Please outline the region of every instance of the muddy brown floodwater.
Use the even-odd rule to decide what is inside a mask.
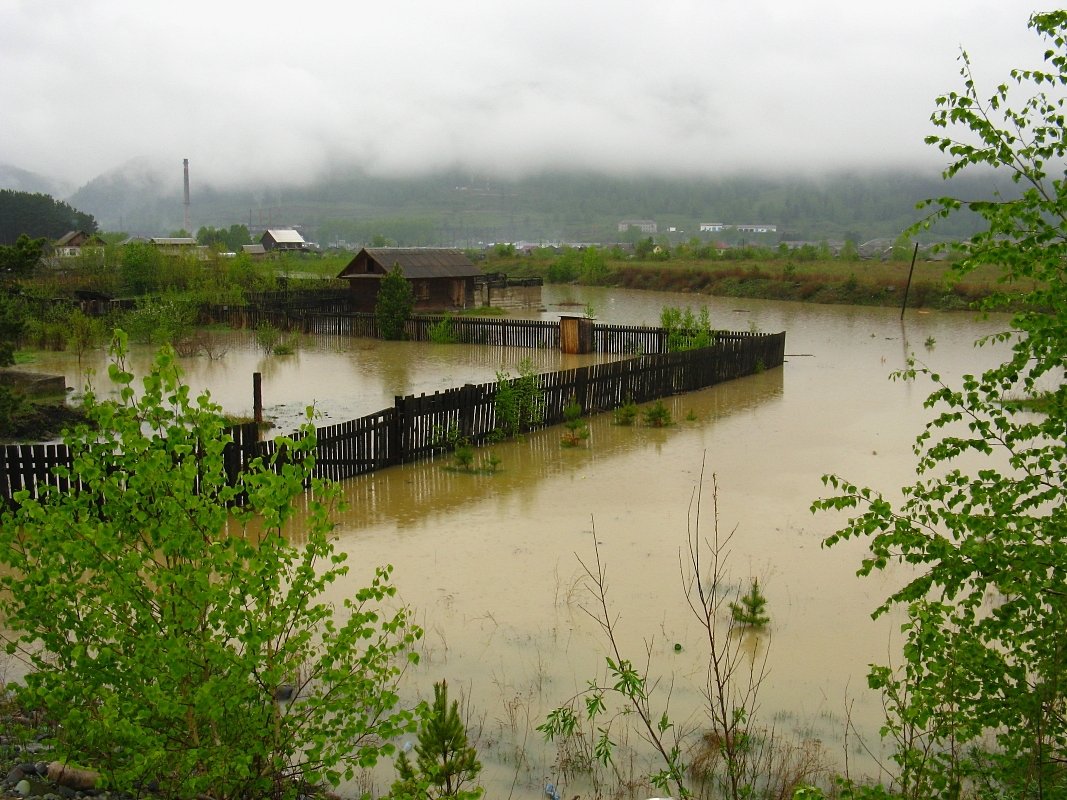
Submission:
[[[769,667],[759,698],[758,722],[782,734],[821,742],[829,762],[873,772],[875,763],[859,740],[877,754],[882,702],[866,685],[867,665],[892,660],[899,647],[899,618],[870,619],[872,610],[905,576],[898,567],[866,580],[854,576],[865,546],[857,541],[824,550],[820,543],[844,518],[808,512],[812,500],[825,494],[819,476],[832,471],[897,498],[899,487],[914,480],[913,440],[930,413],[921,407],[931,385],[889,380],[911,353],[949,379],[997,361],[997,352],[972,346],[977,337],[1005,327],[1005,318],[979,319],[967,312],[908,312],[903,324],[898,310],[793,304],[604,289],[545,287],[543,318],[590,304],[599,320],[630,324],[656,324],[663,305],[708,306],[715,327],[788,332],[784,367],[667,401],[676,424],[666,429],[615,426],[607,414],[590,419],[591,437],[583,448],[561,448],[559,428],[491,447],[502,466],[496,475],[457,474],[438,461],[393,468],[343,483],[348,509],[338,517],[339,548],[351,555],[351,586],[335,586],[337,598],[370,578],[376,565],[391,563],[399,592],[426,629],[421,665],[410,674],[409,692],[432,698],[432,682],[447,678],[453,697],[461,698],[477,737],[488,797],[539,797],[547,779],[569,797],[590,790],[584,780],[562,774],[555,749],[534,730],[547,713],[603,673],[605,644],[598,628],[581,609],[589,603],[578,561],[592,559],[594,535],[607,570],[609,596],[626,655],[641,664],[650,653],[650,674],[675,683],[669,709],[676,720],[700,728],[702,660],[699,626],[686,605],[679,569],[696,491],[703,487],[702,533],[710,534],[712,475],[717,480],[719,532],[732,533],[727,571],[738,588],[758,576],[772,624],[745,644]],[[395,396],[485,380],[529,357],[540,371],[589,362],[545,352],[344,340],[308,344],[295,356],[262,358],[244,333],[226,334],[228,353],[216,361],[202,357],[185,361],[191,386],[205,388],[230,412],[251,410],[251,371],[263,372],[266,409],[284,430],[312,400],[327,421],[341,421],[385,408]],[[388,789],[393,771],[381,768],[348,789]],[[64,365],[58,356],[35,364],[44,372]],[[143,366],[148,354],[138,351],[134,366]],[[81,384],[67,367],[68,382]]]

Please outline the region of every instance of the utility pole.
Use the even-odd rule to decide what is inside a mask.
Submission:
[[[189,159],[183,159],[184,173],[184,230],[190,233],[190,199],[189,176]]]

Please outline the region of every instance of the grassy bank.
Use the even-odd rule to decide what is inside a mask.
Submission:
[[[784,259],[751,260],[697,259],[658,261],[614,259],[605,253],[603,275],[597,283],[628,288],[807,302],[899,307],[903,304],[911,262],[826,260],[795,262]],[[908,306],[942,309],[965,309],[998,288],[994,269],[981,269],[962,278],[954,273],[949,262],[916,262],[907,299]],[[490,259],[485,268],[518,277],[549,276],[552,262],[543,258],[519,257],[503,259]]]

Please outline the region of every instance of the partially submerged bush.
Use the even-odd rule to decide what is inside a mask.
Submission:
[[[420,633],[406,608],[392,609],[391,567],[378,568],[369,584],[346,597],[338,614],[322,594],[349,570],[329,539],[336,488],[315,480],[304,495],[315,453],[314,427],[307,425],[300,438],[281,440],[276,464],[258,462],[232,487],[224,469],[225,421],[205,395],[192,402],[171,350],[163,349],[139,391],[125,365],[125,337],[118,332],[109,376],[120,388],[116,400],[99,400],[90,388],[84,403],[89,422],[67,436],[74,464],[57,472],[82,484],[76,493],[45,489],[39,500],[20,494],[18,509],[5,512],[0,526],[1,610],[12,633],[8,648],[31,666],[20,698],[57,721],[54,744],[61,757],[97,770],[110,787],[133,792],[152,790],[167,797],[259,798],[287,796],[297,784],[336,783],[393,751],[388,739],[413,729],[413,714],[399,706],[397,687]],[[306,513],[300,545],[287,539],[297,497]]]

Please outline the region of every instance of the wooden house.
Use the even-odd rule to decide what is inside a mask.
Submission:
[[[53,254],[59,258],[78,257],[86,250],[93,249],[103,249],[105,245],[104,241],[96,234],[79,230],[68,232],[53,244]]]
[[[293,229],[267,229],[259,240],[266,252],[279,251],[303,251],[307,248],[307,244],[299,232]]]
[[[363,248],[342,270],[338,278],[349,281],[353,297],[354,311],[373,312],[381,278],[397,264],[412,286],[416,310],[433,311],[468,308],[476,303],[475,280],[482,272],[459,249],[412,248]]]

